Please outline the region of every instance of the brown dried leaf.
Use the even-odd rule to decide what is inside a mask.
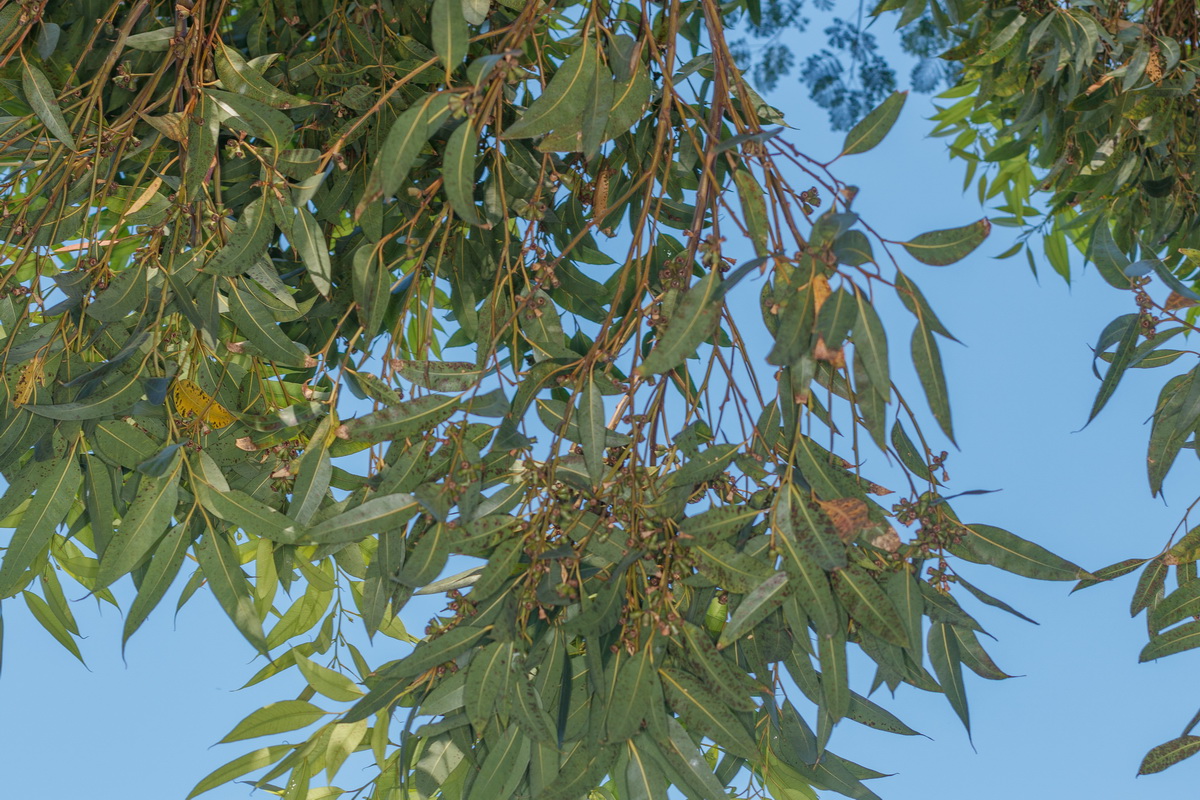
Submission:
[[[845,358],[843,348],[832,349],[828,348],[825,343],[824,338],[819,336],[813,352],[813,357],[819,361],[824,361],[829,363],[835,368],[841,368],[845,366]]]
[[[897,552],[902,545],[902,541],[897,533],[893,528],[889,527],[886,532],[877,535],[870,540],[870,544],[873,546],[891,553]]]
[[[844,542],[848,543],[854,540],[861,531],[867,528],[876,526],[869,518],[869,512],[866,502],[859,498],[839,498],[831,501],[817,501],[833,524],[840,539]]]
[[[1169,312],[1198,305],[1196,301],[1186,297],[1174,291],[1172,291],[1168,297],[1164,306],[1164,310]]]

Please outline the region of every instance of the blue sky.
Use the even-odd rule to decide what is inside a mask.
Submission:
[[[1069,288],[1046,266],[1039,285],[1022,259],[992,260],[1010,244],[1010,232],[998,227],[984,247],[960,264],[938,269],[901,261],[963,345],[943,344],[960,452],[950,456],[951,490],[1002,489],[999,493],[959,500],[955,507],[964,519],[1000,525],[1091,568],[1160,551],[1192,497],[1186,484],[1196,469],[1185,450],[1166,486],[1167,503],[1150,499],[1144,467],[1149,415],[1167,371],[1130,374],[1100,418],[1080,432],[1096,389],[1088,347],[1110,318],[1134,310],[1130,295],[1112,290],[1088,270]],[[884,704],[931,738],[891,736],[844,723],[834,732],[834,751],[896,776],[872,784],[885,800],[968,795],[974,800],[1009,800],[1012,796],[1150,799],[1193,790],[1198,763],[1187,763],[1161,775],[1133,778],[1145,750],[1176,735],[1200,704],[1185,689],[1197,658],[1190,653],[1139,666],[1136,657],[1146,638],[1144,622],[1127,614],[1133,576],[1068,597],[1069,584],[1035,583],[969,564],[963,571],[973,582],[1040,621],[1040,627],[967,604],[999,641],[988,648],[1001,667],[1023,677],[992,684],[968,675],[975,750],[945,700],[905,687]],[[182,798],[203,774],[249,749],[242,744],[209,748],[249,711],[299,690],[280,680],[235,692],[261,664],[203,590],[172,620],[170,596],[133,638],[121,663],[119,613],[86,600],[77,606],[89,672],[45,634],[19,603],[6,603],[0,734],[5,797],[65,797],[85,794],[93,800]],[[893,134],[875,151],[838,162],[837,175],[863,188],[854,207],[888,238],[904,239],[926,230],[968,223],[983,215],[973,195],[961,193],[961,164],[949,163],[942,141],[925,138],[931,101],[914,94]],[[825,115],[790,85],[768,98],[788,114],[791,140],[817,159],[838,151],[843,136],[826,131]],[[915,385],[903,368],[910,318],[889,327],[899,381]],[[379,639],[375,663],[400,654],[403,646]],[[211,791],[212,800],[246,797],[248,786]],[[851,677],[860,692],[869,687],[871,674],[861,663]],[[749,303],[759,286],[749,280],[739,290]],[[867,465],[871,476],[888,474],[882,462]],[[340,785],[355,786],[353,772],[344,772]]]

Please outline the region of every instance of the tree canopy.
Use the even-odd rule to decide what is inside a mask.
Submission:
[[[1128,368],[1166,366],[1190,354],[1161,346],[1192,329],[1196,265],[1195,18],[1168,4],[884,2],[875,10],[926,63],[920,89],[953,80],[935,127],[1004,217],[903,238],[852,210],[857,188],[838,179],[838,163],[882,142],[904,105],[866,41],[869,17],[829,32],[852,57],[851,77],[810,59],[801,76],[848,134],[839,153],[811,154],[741,72],[769,84],[791,66],[748,62],[737,36],[769,37],[799,11],[773,2],[689,3],[333,0],[47,0],[0,7],[0,357],[6,401],[0,415],[0,523],[14,530],[0,562],[0,598],[21,603],[73,654],[79,634],[67,594],[124,606],[124,644],[167,595],[209,591],[263,660],[251,683],[294,669],[309,685],[302,695],[250,712],[223,741],[264,740],[197,783],[193,795],[244,777],[289,798],[324,797],[351,756],[375,765],[349,789],[364,797],[577,798],[586,796],[719,798],[750,783],[783,800],[821,789],[869,799],[875,771],[826,750],[834,726],[847,721],[909,736],[915,731],[848,681],[851,644],[875,664],[874,685],[939,693],[969,726],[963,669],[1001,679],[961,598],[1018,613],[955,571],[962,560],[1083,588],[1141,568],[1132,610],[1149,614],[1148,660],[1196,646],[1198,530],[1153,556],[1089,571],[1006,529],[960,520],[942,467],[955,434],[939,343],[953,337],[904,268],[961,261],[999,224],[1025,228],[1015,249],[1069,278],[1068,246],[1085,252],[1108,282],[1133,294],[1134,309],[1102,331],[1095,348],[1101,410]],[[1147,464],[1153,494],[1200,424],[1200,381],[1192,371],[1170,377],[1155,411]],[[1147,755],[1141,772],[1158,771],[1200,749],[1190,729]],[[401,617],[416,594],[446,597],[446,610],[411,636]],[[881,450],[904,472],[904,485],[882,487],[859,465]],[[898,297],[909,338],[890,342],[878,308]],[[742,334],[750,307],[774,341],[764,356]],[[368,637],[414,643],[408,655],[379,664]],[[916,386],[893,379],[896,358],[912,363]],[[1161,305],[1144,288],[1155,277],[1173,290]]]

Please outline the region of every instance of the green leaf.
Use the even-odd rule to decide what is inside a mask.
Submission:
[[[487,371],[477,369],[473,363],[459,362],[413,361],[409,360],[393,359],[390,365],[405,379],[425,388],[440,392],[464,392],[474,388],[485,375]]]
[[[63,523],[76,497],[82,477],[73,446],[56,460],[55,468],[46,474],[22,516],[4,553],[3,562],[0,566],[0,598],[14,594],[27,578],[26,571],[49,544],[58,526]]]
[[[647,736],[640,736],[636,739],[626,741],[627,751],[624,758],[618,761],[618,768],[623,760],[626,767],[617,774],[618,785],[622,787],[621,800],[667,800],[667,781],[659,767],[656,743]]]
[[[473,656],[468,666],[464,693],[467,713],[473,724],[481,726],[487,722],[494,710],[501,693],[511,682],[509,675],[514,645],[510,642],[492,642],[479,649]]]
[[[90,420],[113,416],[130,408],[145,392],[138,372],[134,370],[129,373],[118,375],[112,382],[107,391],[101,391],[80,401],[55,404],[37,404],[24,406],[24,408],[39,416],[60,420]]]
[[[307,539],[303,526],[273,508],[242,491],[232,489],[221,491],[197,481],[192,483],[191,487],[202,504],[216,516],[233,524],[250,534],[284,544],[292,544]]]
[[[288,338],[279,327],[269,310],[252,292],[238,288],[239,281],[232,281],[228,297],[230,314],[239,331],[266,359],[281,365],[292,366],[304,366],[311,360],[302,347]]]
[[[767,256],[770,252],[768,237],[771,227],[766,204],[762,189],[752,172],[748,168],[735,170],[733,175],[744,216],[744,224],[753,244],[757,256],[762,257]]]
[[[78,148],[58,102],[57,96],[47,77],[39,68],[22,57],[22,89],[33,111],[51,134],[71,150],[78,152]]]
[[[138,587],[137,595],[126,614],[122,636],[122,653],[128,640],[157,605],[173,583],[185,559],[193,538],[187,525],[177,524],[170,529],[156,547],[148,567]]]
[[[947,623],[935,623],[930,626],[927,641],[927,646],[930,662],[941,686],[951,705],[962,721],[969,734],[970,726],[965,686],[962,680],[961,661],[956,637]]]
[[[578,125],[592,92],[596,72],[600,63],[597,50],[590,41],[584,41],[578,50],[564,61],[540,95],[517,121],[503,131],[502,138],[507,139],[535,137],[572,125]]]
[[[611,660],[605,675],[607,694],[605,725],[609,741],[618,741],[631,738],[640,730],[642,721],[652,715],[663,713],[660,683],[652,652],[649,648],[643,648],[630,657],[621,652]],[[659,707],[655,707],[656,698]]]
[[[363,691],[351,681],[349,677],[337,671],[316,664],[298,652],[294,656],[296,665],[310,686],[325,697],[338,702],[343,702],[357,700],[362,697]]]
[[[325,297],[330,297],[332,292],[332,271],[329,248],[320,224],[307,209],[300,207],[297,211],[297,217],[293,224],[291,233],[288,238],[295,246],[316,289]]]
[[[680,524],[680,544],[687,546],[711,546],[729,539],[750,525],[763,512],[748,505],[728,505],[711,508],[697,515],[683,519]]]
[[[389,707],[406,691],[414,678],[423,672],[453,659],[475,645],[490,632],[490,628],[478,628],[462,625],[419,644],[410,655],[396,662],[381,672],[368,694],[347,712],[342,721],[348,722],[364,719]]]
[[[424,586],[436,579],[446,565],[455,539],[462,537],[457,529],[440,522],[425,532],[412,548],[395,577],[396,581],[414,588]]]
[[[873,148],[881,142],[892,128],[897,120],[906,100],[907,92],[894,92],[848,131],[840,155],[849,155],[865,152]]]
[[[722,785],[688,733],[673,716],[668,716],[666,722],[669,738],[657,742],[667,762],[692,790],[696,796],[702,797],[706,800],[716,800],[728,796]]]
[[[1116,352],[1102,381],[1087,421],[1089,423],[1094,419],[1110,399],[1123,375],[1134,357],[1140,332],[1139,314],[1127,314],[1113,321],[1101,338],[1101,343],[1097,349],[1102,351],[1111,336],[1117,345]]]
[[[857,318],[854,324],[852,340],[857,354],[861,357],[873,387],[886,398],[890,398],[890,376],[886,335],[881,321],[872,304],[863,292],[855,288],[855,298],[857,305]]]
[[[366,187],[355,211],[355,218],[361,217],[371,202],[394,195],[403,183],[430,135],[450,115],[449,96],[446,92],[427,96],[420,100],[396,119],[379,149],[379,154]]]
[[[685,359],[695,354],[700,345],[712,334],[719,322],[723,309],[722,300],[727,289],[718,272],[713,270],[685,292],[672,312],[665,331],[654,348],[638,368],[638,372],[643,375],[659,374],[674,369],[683,363]]]
[[[949,547],[950,552],[971,561],[988,564],[1018,575],[1041,580],[1076,580],[1090,576],[1085,570],[1037,545],[1002,529],[987,525],[975,524],[961,527],[959,541]]]
[[[744,726],[732,709],[722,703],[698,679],[684,672],[662,669],[660,674],[667,699],[686,725],[708,736],[728,751],[747,758],[754,758],[758,749]]]
[[[1144,609],[1152,607],[1162,592],[1169,566],[1165,561],[1165,556],[1160,556],[1153,559],[1148,563],[1140,576],[1131,599],[1130,615],[1135,616]]]
[[[829,519],[813,501],[812,496],[789,485],[781,490],[777,497],[773,520],[774,529],[778,534],[779,545],[792,562],[798,564],[806,558],[828,572],[847,566],[846,547],[838,537]],[[798,555],[795,551],[803,552],[803,557]]]
[[[260,652],[266,654],[267,646],[261,620],[257,616],[250,587],[242,568],[238,551],[226,533],[211,529],[206,531],[195,549],[195,553],[210,588],[222,608],[245,638]]]
[[[239,51],[226,45],[218,39],[214,61],[217,74],[226,90],[266,104],[275,108],[284,109],[308,105],[310,101],[279,89],[268,81],[250,64],[246,62]]]
[[[1158,746],[1149,751],[1142,761],[1137,774],[1144,775],[1160,772],[1200,752],[1200,736],[1185,735]]]
[[[418,513],[420,506],[414,496],[403,493],[395,493],[370,499],[360,505],[324,520],[309,529],[307,538],[320,544],[334,544],[350,541],[358,541],[376,533],[397,529]]]
[[[219,743],[224,743],[297,730],[313,723],[322,718],[326,712],[308,702],[297,700],[274,702],[253,712],[234,727]]]
[[[474,188],[478,156],[479,132],[468,119],[452,133],[446,145],[443,163],[443,177],[446,193],[451,205],[462,220],[472,225],[481,226],[486,223],[479,214],[474,198]],[[459,5],[459,0],[437,0],[438,4]]]
[[[700,627],[685,620],[680,625],[686,644],[683,657],[692,673],[708,683],[720,696],[721,700],[737,711],[755,711],[756,707],[750,695],[765,693],[765,688],[751,679],[747,673],[717,649],[712,640]]]
[[[288,752],[295,749],[300,745],[283,744],[265,747],[239,757],[216,769],[200,781],[192,790],[186,799],[188,800],[212,789],[225,784],[243,775],[266,767],[278,761]]]
[[[1152,496],[1157,496],[1161,492],[1163,480],[1173,464],[1178,453],[1195,428],[1200,411],[1200,372],[1195,369],[1183,376],[1177,376],[1168,381],[1160,393],[1153,418],[1147,454],[1147,467]]]
[[[257,260],[264,256],[275,231],[275,224],[260,198],[256,198],[246,206],[225,243],[204,265],[203,271],[209,275],[228,277],[240,275],[253,267]]]
[[[482,764],[468,796],[468,800],[508,800],[516,790],[526,772],[530,758],[531,742],[516,725],[510,725],[489,747],[488,753]],[[460,0],[449,0],[456,3]]]
[[[977,248],[987,237],[991,229],[991,223],[985,218],[966,226],[924,233],[912,240],[902,244],[912,257],[923,263],[934,266],[945,266],[956,262],[964,258]]]
[[[434,0],[430,12],[430,22],[432,29],[433,47],[448,71],[452,71],[462,63],[467,53],[469,38],[469,33],[462,6],[461,0]]]
[[[718,649],[723,649],[750,631],[776,609],[781,608],[788,590],[788,575],[784,572],[777,572],[761,583],[742,599],[723,630],[717,643]]]
[[[98,590],[106,587],[133,569],[151,552],[167,530],[176,507],[179,493],[179,475],[182,463],[182,454],[177,450],[172,457],[169,467],[161,477],[142,477],[136,495],[125,514],[117,531],[101,554],[94,589]]]
[[[949,397],[939,349],[932,330],[920,321],[914,332],[912,342],[912,351],[913,363],[926,395],[930,408],[943,431],[950,440],[954,443]]]
[[[304,453],[300,460],[299,470],[292,488],[292,497],[286,513],[301,526],[307,525],[326,498],[332,475],[332,466],[329,448],[333,416],[326,416],[320,422],[310,438]]]
[[[835,574],[834,587],[838,597],[854,619],[877,636],[900,647],[906,646],[908,642],[907,629],[897,610],[888,598],[884,590],[869,573],[856,565],[850,565]]]
[[[351,441],[375,442],[396,438],[403,438],[427,432],[448,419],[460,409],[461,401],[456,397],[441,395],[426,395],[349,420],[337,429],[336,434],[339,438]]]
[[[605,462],[608,430],[606,426],[604,402],[597,381],[594,376],[589,375],[583,385],[579,405],[579,428],[585,463],[592,486],[599,486],[607,470]]]

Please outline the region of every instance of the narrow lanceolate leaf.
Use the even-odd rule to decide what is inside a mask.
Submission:
[[[469,119],[460,125],[451,135],[447,143],[443,161],[443,179],[446,193],[451,205],[462,220],[473,225],[484,225],[484,220],[480,217],[474,198],[474,189],[478,152],[479,133]],[[438,0],[445,4],[460,5],[459,0]]]
[[[304,538],[302,526],[292,519],[242,491],[236,490],[219,491],[197,481],[191,485],[201,503],[215,515],[256,536],[285,544],[292,544]]]
[[[1128,314],[1113,321],[1120,324],[1119,332],[1114,334],[1117,347],[1112,360],[1101,383],[1088,418],[1088,422],[1095,418],[1111,397],[1119,382],[1135,355],[1137,343],[1140,333],[1139,314]]]
[[[668,762],[698,797],[708,800],[723,800],[727,795],[722,785],[688,733],[674,717],[667,717],[667,726],[669,738],[658,743]]]
[[[111,385],[80,401],[55,404],[34,404],[23,406],[29,411],[39,416],[61,420],[90,420],[113,416],[128,409],[144,395],[144,389],[138,371],[134,370],[129,373],[113,378]]]
[[[40,68],[27,61],[23,61],[22,80],[22,89],[33,111],[53,136],[74,152],[78,149],[49,80]]]
[[[177,503],[182,455],[177,449],[165,474],[158,477],[142,477],[137,493],[125,514],[119,527],[101,556],[94,589],[102,589],[133,569],[150,553],[168,528]]]
[[[985,218],[966,226],[924,233],[909,242],[902,243],[905,249],[917,260],[928,265],[942,266],[957,262],[971,253],[984,241],[990,232],[991,222]]]
[[[1147,468],[1152,496],[1156,496],[1161,490],[1163,481],[1174,463],[1176,457],[1197,424],[1197,417],[1200,413],[1200,370],[1194,369],[1185,375],[1175,377],[1168,381],[1160,393],[1153,418],[1147,454]]]
[[[240,632],[259,652],[267,653],[266,640],[261,621],[256,612],[248,581],[243,571],[238,551],[226,534],[218,530],[209,529],[194,550],[202,571],[214,596]]]
[[[479,769],[479,773],[471,787],[467,800],[509,800],[524,776],[530,760],[531,740],[513,723],[494,741],[490,741],[487,755]],[[456,5],[460,4],[459,0],[448,0]]]
[[[361,216],[367,206],[376,200],[394,195],[405,180],[432,130],[443,122],[449,114],[449,96],[447,92],[428,96],[420,100],[395,120],[379,150],[380,154],[355,212],[356,218]]]
[[[1161,634],[1152,637],[1150,641],[1142,650],[1139,656],[1139,662],[1151,661],[1169,655],[1200,647],[1200,621],[1192,621]]]
[[[155,548],[148,568],[138,588],[138,593],[126,614],[122,636],[122,651],[129,639],[160,601],[177,576],[192,540],[188,525],[178,524],[171,528]]]
[[[937,422],[951,442],[954,442],[948,389],[942,365],[939,349],[931,328],[925,325],[922,320],[914,331],[912,342],[912,351],[913,363],[926,395],[927,400]]]
[[[1130,615],[1135,616],[1143,610],[1153,606],[1163,590],[1167,574],[1170,569],[1163,556],[1159,556],[1150,561],[1140,575],[1131,600]]]
[[[747,758],[753,758],[757,750],[753,740],[733,710],[719,701],[699,680],[683,672],[663,670],[660,673],[668,701],[687,726],[708,736],[728,751]]]
[[[332,272],[329,248],[320,224],[308,210],[301,207],[293,224],[292,233],[289,238],[294,244],[316,289],[325,297],[331,296],[332,286]]]
[[[469,32],[463,10],[461,0],[434,0],[430,13],[434,49],[448,70],[454,70],[466,57],[469,38]]]
[[[396,575],[395,580],[403,584],[414,588],[424,586],[436,579],[447,563],[456,535],[461,537],[461,532],[443,523],[438,523],[424,533],[406,557],[403,565]]]
[[[739,169],[734,172],[734,179],[744,216],[744,224],[754,246],[757,256],[763,257],[769,254],[768,234],[770,230],[770,221],[767,214],[767,208],[762,188],[749,169]]]
[[[750,631],[777,608],[781,607],[788,591],[788,577],[786,572],[779,571],[775,573],[743,598],[723,630],[717,643],[718,649],[723,649]]]
[[[712,508],[681,521],[680,544],[687,546],[712,546],[737,534],[753,522],[763,512],[748,505],[729,505]]]
[[[349,420],[337,429],[336,433],[339,438],[351,441],[373,442],[422,434],[447,420],[459,409],[461,402],[457,397],[442,395],[426,395]]]
[[[585,40],[579,49],[564,61],[539,97],[533,102],[517,122],[505,129],[502,138],[524,138],[542,135],[571,122],[576,122],[581,117],[590,97],[599,63],[597,49],[593,42]]]
[[[240,333],[267,359],[281,365],[292,366],[303,366],[311,359],[299,345],[287,338],[271,315],[269,309],[247,289],[239,287],[236,281],[230,284],[229,299],[230,314]]]
[[[631,656],[620,654],[611,661],[605,679],[607,697],[606,710],[606,730],[609,741],[618,741],[632,737],[640,730],[642,721],[654,714],[663,714],[661,689],[652,652],[649,648],[643,648]],[[654,707],[656,698],[659,707]]]
[[[72,446],[58,461],[54,469],[48,473],[39,485],[9,543],[0,566],[0,597],[10,596],[25,579],[25,572],[49,543],[58,526],[62,524],[77,494],[82,475]]]
[[[1200,752],[1200,736],[1186,735],[1157,746],[1148,752],[1138,770],[1138,775],[1145,775],[1160,772]]]
[[[718,650],[708,635],[698,626],[686,621],[681,621],[681,632],[685,638],[687,658],[690,671],[709,684],[732,709],[740,711],[752,711],[757,709],[750,695],[764,693],[767,689],[756,682],[732,660]]]
[[[468,667],[464,695],[467,713],[474,724],[481,725],[488,720],[502,691],[510,682],[509,672],[513,653],[513,646],[511,642],[493,642],[483,647],[474,654]]]
[[[941,686],[951,705],[960,718],[969,734],[970,728],[966,692],[962,677],[961,662],[956,639],[949,625],[945,623],[933,623],[930,628],[927,641],[930,662]]]
[[[842,155],[856,154],[868,151],[878,145],[892,128],[897,120],[906,100],[907,92],[894,92],[868,114],[849,131],[843,144]]]
[[[239,51],[218,41],[218,46],[214,52],[216,72],[226,90],[266,104],[274,108],[285,109],[307,105],[310,101],[279,89],[260,74],[253,66],[246,62]]]
[[[241,215],[222,248],[215,253],[203,267],[203,271],[211,275],[226,276],[240,275],[250,269],[260,257],[264,255],[275,229],[275,224],[260,199],[256,199],[245,206]]]
[[[440,665],[455,658],[475,645],[489,633],[490,628],[475,628],[464,625],[452,629],[434,638],[423,642],[408,656],[395,663],[381,673],[367,695],[347,712],[342,721],[349,722],[366,718],[389,707],[406,691],[414,678],[427,670]]]
[[[358,506],[329,518],[310,528],[307,535],[308,539],[320,544],[331,544],[348,541],[357,541],[380,532],[396,529],[405,523],[420,510],[420,505],[411,494],[397,493],[373,498]]]
[[[968,560],[991,565],[1012,573],[1041,580],[1076,580],[1090,576],[1087,572],[1077,565],[1052,553],[1044,548],[1002,529],[987,525],[975,524],[962,527],[960,540],[949,547],[951,552]]]
[[[631,800],[667,800],[667,782],[659,765],[660,756],[655,742],[648,736],[641,736],[636,739],[626,741],[627,751],[622,759],[618,761],[618,767],[624,761],[625,769],[616,776],[618,783],[622,790],[621,798]]]
[[[600,389],[595,378],[590,375],[583,386],[579,403],[579,419],[578,426],[581,436],[585,463],[589,477],[593,486],[599,485],[607,469],[605,462],[605,444],[607,433],[604,404]]]
[[[837,572],[834,584],[838,596],[853,618],[868,630],[886,641],[901,647],[907,646],[908,635],[905,624],[882,588],[869,573],[857,566],[851,565]]]
[[[877,313],[864,293],[856,289],[855,296],[858,308],[858,315],[853,327],[853,344],[868,373],[872,386],[886,398],[890,396],[890,376],[886,335],[881,321]]]
[[[315,722],[327,713],[308,702],[297,700],[291,700],[272,703],[253,712],[234,727],[219,743],[224,743],[297,730]]]
[[[280,760],[286,754],[300,745],[283,744],[261,748],[239,757],[218,768],[201,780],[192,790],[186,799],[188,800],[212,789],[225,784],[243,775],[266,767]]]
[[[403,378],[425,388],[440,392],[465,392],[475,387],[487,372],[477,368],[471,362],[442,362],[393,359],[390,364]]]
[[[300,467],[292,489],[293,494],[286,513],[301,526],[307,525],[311,520],[325,498],[330,485],[332,474],[332,467],[329,449],[333,416],[323,418],[310,438],[309,443],[300,461]]]

